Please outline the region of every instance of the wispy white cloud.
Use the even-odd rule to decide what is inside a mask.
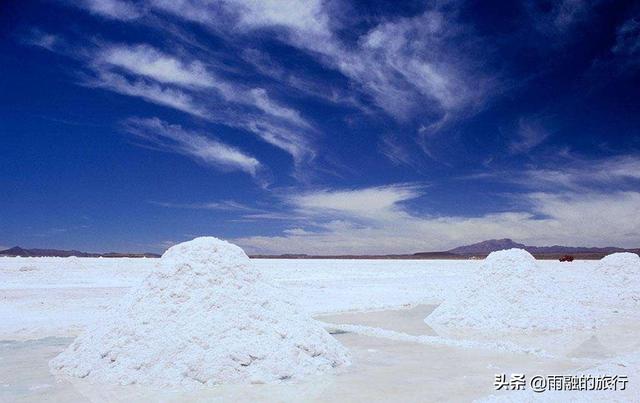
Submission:
[[[50,51],[55,52],[58,48],[61,43],[61,39],[59,36],[48,33],[43,32],[38,29],[32,29],[29,33],[22,38],[22,42],[28,45],[33,46],[40,47]]]
[[[288,212],[283,213],[275,212],[262,212],[260,213],[255,213],[247,214],[243,215],[241,219],[236,221],[292,221],[296,221],[306,218],[302,216],[294,213]]]
[[[167,208],[185,209],[208,210],[233,211],[242,212],[249,212],[258,211],[257,209],[232,200],[222,200],[222,201],[195,203],[176,203],[166,202],[150,201],[151,204]]]
[[[604,88],[608,87],[612,80],[617,78],[634,75],[640,70],[640,13],[627,19],[617,27],[615,36],[615,42],[609,51],[594,60],[585,75],[591,82],[591,86],[595,88],[600,87]]]
[[[273,119],[280,120],[301,128],[312,129],[312,125],[302,117],[299,111],[282,105],[271,98],[264,88],[248,88],[241,84],[220,78],[206,68],[205,64],[198,60],[182,58],[164,53],[148,45],[109,45],[99,51],[98,59],[93,61],[98,71],[105,71],[105,65],[118,67],[136,75],[151,79],[161,83],[177,85],[186,90],[193,88],[216,89],[216,94],[226,102],[253,107]]]
[[[353,42],[345,43],[335,31],[336,19],[334,14],[342,12],[339,4],[316,1],[297,5],[306,10],[305,15],[295,19],[290,18],[290,11],[272,7],[262,2],[236,1],[229,3],[227,9],[243,10],[223,15],[206,7],[201,7],[200,12],[211,17],[202,23],[219,32],[221,26],[228,27],[227,32],[244,34],[251,31],[263,30],[276,31],[275,37],[306,52],[323,65],[340,73],[350,82],[350,91],[355,97],[336,96],[335,101],[347,102],[368,114],[377,107],[402,124],[420,121],[424,130],[413,132],[412,139],[427,156],[435,158],[432,143],[434,136],[447,127],[477,112],[489,104],[494,95],[501,93],[501,78],[495,67],[489,68],[485,59],[477,56],[491,53],[491,45],[474,35],[472,28],[461,23],[455,7],[448,7],[438,3],[428,6],[426,11],[416,16],[383,20],[362,34]],[[258,57],[257,65],[282,78],[282,71],[264,59]],[[261,15],[257,18],[232,17],[244,13]],[[324,100],[328,91],[317,91]],[[256,52],[249,57],[256,61]]]
[[[201,118],[210,119],[213,115],[204,107],[194,100],[192,96],[180,90],[170,87],[166,87],[156,83],[141,79],[129,79],[119,74],[106,71],[98,71],[96,76],[83,80],[84,85],[105,89],[125,95],[141,98],[149,102],[176,109]]]
[[[120,45],[112,45],[100,51],[101,62],[125,69],[132,73],[154,79],[160,82],[185,86],[190,86],[210,88],[215,86],[216,80],[200,61],[184,61],[161,52],[147,45],[124,46]]]
[[[220,200],[222,201],[201,202],[181,203],[158,201],[149,201],[150,204],[166,208],[179,209],[222,211],[234,213],[239,217],[230,220],[234,222],[253,222],[276,221],[288,221],[293,222],[308,218],[308,215],[304,215],[302,211],[298,212],[287,209],[280,212],[249,205],[232,200]]]
[[[275,38],[302,50],[321,64],[342,74],[351,83],[348,93],[304,78],[304,74],[291,74],[291,69],[275,63],[258,50],[248,49],[238,55],[252,64],[262,73],[278,80],[281,88],[291,89],[328,101],[354,106],[370,113],[370,107],[382,109],[401,123],[419,119],[426,130],[412,134],[422,139],[415,142],[430,154],[427,138],[447,125],[483,107],[499,80],[476,55],[487,45],[472,34],[472,28],[463,24],[455,8],[437,3],[426,6],[426,11],[416,16],[384,19],[347,44],[337,33],[340,19],[335,17],[345,8],[337,2],[290,0],[234,0],[219,2],[204,0],[175,1],[148,0],[144,9],[159,16],[172,15],[181,19],[202,24],[229,43],[242,39],[257,31],[263,30]],[[127,47],[111,47],[104,57],[107,63],[167,85],[194,86],[201,90],[209,88],[214,89],[223,102],[254,109],[253,113],[264,115],[259,119],[247,118],[236,126],[256,133],[264,140],[290,153],[296,163],[311,160],[317,154],[313,148],[313,136],[317,132],[309,121],[298,111],[275,100],[267,89],[243,86],[239,82],[222,80],[195,58],[165,54],[147,46]]]
[[[617,30],[615,44],[612,49],[612,53],[618,56],[631,59],[633,61],[637,64],[640,64],[640,15],[638,15],[625,21]]]
[[[323,9],[323,2],[319,0],[265,0],[261,1],[243,0],[229,0],[222,2],[218,2],[207,0],[174,1],[170,0],[150,0],[150,5],[155,8],[188,20],[204,24],[216,29],[228,26],[228,22],[233,21],[234,29],[238,31],[248,30],[260,27],[280,26],[297,28],[306,32],[317,32],[321,34],[326,30],[327,17]]]
[[[569,191],[589,193],[598,190],[603,191],[608,190],[612,192],[637,189],[640,182],[640,154],[636,153],[615,155],[607,157],[593,158],[576,155],[564,149],[559,149],[553,157],[546,156],[542,161],[535,161],[524,168],[515,170],[488,170],[458,177],[457,180],[485,181],[490,182],[514,184],[527,191],[553,192],[552,193]]]
[[[292,202],[300,206],[299,213],[311,206],[313,213],[295,223],[291,230],[276,236],[250,236],[233,240],[252,253],[293,253],[342,254],[346,253],[365,254],[410,253],[421,251],[445,250],[463,244],[493,238],[509,237],[529,244],[540,245],[560,244],[605,246],[610,245],[637,247],[635,243],[640,235],[640,192],[575,192],[553,193],[534,192],[520,195],[532,208],[527,211],[513,211],[487,214],[475,217],[469,217],[452,215],[424,216],[414,214],[400,204],[404,200],[419,196],[412,191],[399,190],[395,197],[389,189],[381,191],[387,196],[386,200],[370,210],[351,210],[351,206],[371,198],[367,196],[381,192],[380,188],[367,188],[358,190],[329,192],[340,196],[333,197],[322,194],[292,198]],[[361,220],[363,213],[368,217],[366,221]],[[377,210],[383,214],[370,214]]]
[[[309,137],[300,134],[298,130],[275,124],[268,120],[256,118],[248,121],[244,124],[246,129],[256,134],[264,141],[286,151],[292,156],[296,165],[305,162],[311,162],[315,156],[315,151],[310,145],[310,141]]]
[[[523,117],[519,119],[516,134],[513,138],[509,146],[510,151],[515,154],[526,153],[543,143],[551,134],[549,130],[544,126],[541,119],[537,118],[527,118]]]
[[[216,139],[197,133],[184,130],[180,125],[171,125],[157,118],[146,119],[132,118],[126,121],[124,125],[125,130],[133,134],[151,146],[185,155],[204,164],[216,167],[222,170],[239,170],[256,177],[262,166],[258,160],[252,156],[243,152],[237,148],[223,143]]]
[[[82,0],[75,3],[78,7],[81,7],[87,10],[93,14],[111,19],[126,21],[133,20],[139,18],[142,14],[141,8],[132,2],[124,0]]]
[[[316,32],[322,35],[326,29],[328,18],[325,14],[322,1],[318,0],[305,1],[303,0],[267,0],[259,1],[233,0],[226,3],[229,11],[238,15],[240,28],[253,28],[257,26],[281,26],[290,27],[307,32]]]
[[[398,119],[406,119],[419,113],[423,116],[430,114],[431,122],[441,120],[446,113],[450,117],[453,112],[468,107],[483,97],[493,82],[491,77],[485,76],[469,58],[469,52],[461,52],[456,45],[465,39],[465,33],[456,22],[457,15],[436,9],[429,10],[419,16],[382,22],[360,37],[356,46],[344,44],[332,31],[332,20],[328,5],[321,1],[261,1],[239,0],[226,2],[217,7],[204,0],[190,1],[186,7],[163,1],[155,1],[154,5],[177,16],[201,23],[218,32],[225,26],[225,34],[273,28],[281,31],[278,38],[315,56],[319,62],[344,74],[372,98],[377,105]],[[273,74],[282,74],[273,70],[273,64],[267,64]],[[265,66],[263,57],[258,65]]]
[[[532,189],[556,189],[560,188],[577,190],[590,190],[594,187],[620,189],[627,184],[640,182],[640,155],[630,154],[598,159],[573,159],[567,158],[558,166],[534,168],[525,170],[520,174],[516,173],[502,177],[508,180],[514,181]]]
[[[290,197],[288,201],[298,210],[310,214],[319,214],[325,216],[329,214],[340,216],[345,215],[352,217],[375,219],[388,219],[404,214],[398,203],[419,197],[421,188],[412,184],[398,184],[389,186],[373,187],[361,189],[335,190],[326,189],[307,193],[298,194]]]
[[[380,106],[398,116],[402,116],[410,112],[414,113],[421,96],[431,99],[445,111],[454,109],[468,101],[470,88],[460,74],[460,67],[448,59],[444,46],[449,36],[454,36],[455,32],[444,14],[436,11],[429,11],[419,16],[382,23],[360,38],[360,52],[341,65],[341,71],[360,82],[377,100]],[[375,73],[370,79],[366,79],[367,70],[373,68]]]
[[[381,137],[378,146],[379,152],[388,158],[394,165],[404,165],[409,166],[415,169],[419,169],[419,162],[411,152],[411,150],[400,142],[399,136],[392,134],[388,134]]]
[[[254,48],[244,49],[241,55],[243,60],[253,66],[254,69],[263,76],[271,78],[276,81],[277,85],[286,89],[287,92],[307,97],[311,97],[325,101],[332,104],[339,104],[359,109],[365,112],[369,111],[368,107],[364,105],[359,96],[348,88],[342,87],[323,79],[319,79],[291,69],[290,66],[285,67],[284,62],[274,60],[269,54],[260,50]]]
[[[459,245],[488,239],[509,237],[533,245],[549,245],[553,244],[638,247],[637,241],[640,237],[640,193],[634,185],[640,183],[640,157],[636,155],[620,155],[614,157],[592,160],[574,158],[559,168],[531,169],[521,172],[502,173],[499,180],[511,180],[523,187],[524,192],[508,195],[515,206],[510,211],[490,212],[472,217],[460,215],[418,215],[412,207],[426,197],[425,188],[406,184],[343,190],[325,190],[290,195],[286,200],[294,214],[302,217],[293,221],[293,227],[304,231],[287,231],[275,236],[250,236],[235,240],[253,253],[274,253],[297,252],[327,254],[355,253],[360,254],[410,253],[420,251],[445,250]],[[496,180],[496,175],[485,179]],[[403,203],[412,200],[411,205]]]
[[[36,37],[32,35],[29,44],[48,48],[83,62],[89,72],[81,74],[80,85],[104,89],[128,96],[140,98],[148,102],[178,110],[205,120],[253,133],[266,142],[291,154],[297,170],[304,163],[310,163],[315,156],[314,139],[318,133],[317,129],[296,110],[284,105],[272,98],[265,89],[258,87],[249,87],[242,83],[221,78],[209,69],[205,63],[193,57],[171,55],[145,44],[130,45],[97,43],[91,47],[75,47],[66,46],[62,49],[52,48],[53,44],[62,42],[60,37],[39,33]]]
[[[209,71],[203,63],[197,60],[184,60],[164,53],[147,45],[126,46],[120,45],[110,45],[93,65],[98,72],[98,85],[127,95],[138,96],[153,102],[174,108],[211,121],[224,124],[252,132],[266,142],[291,154],[296,164],[311,160],[314,154],[311,141],[316,132],[312,124],[305,120],[298,111],[282,105],[270,97],[266,90],[259,88],[248,88],[242,84],[222,79]],[[105,67],[105,64],[121,68],[136,75],[156,82],[150,83],[140,80],[133,82]],[[180,85],[180,90],[172,88],[166,85]],[[201,92],[208,89],[214,92]]]
[[[529,17],[531,27],[547,37],[552,39],[557,44],[562,44],[565,39],[565,35],[578,24],[587,20],[593,8],[600,0],[559,0],[554,2],[549,3],[546,7],[542,7],[540,3],[536,1],[525,1],[524,5]]]
[[[397,19],[381,23],[359,38],[358,47],[354,49],[345,46],[329,33],[330,41],[319,42],[312,36],[300,42],[302,46],[323,55],[322,61],[336,69],[355,82],[381,108],[399,120],[404,120],[420,114],[431,127],[466,109],[473,107],[487,94],[487,90],[494,84],[492,77],[486,76],[465,53],[459,50],[458,45],[465,42],[465,33],[456,22],[456,16],[437,10],[431,10],[414,17]]]
[[[293,109],[282,106],[270,99],[266,91],[261,88],[255,88],[249,91],[250,97],[248,97],[249,102],[268,115],[282,119],[302,128],[313,128],[305,119],[304,120],[298,111]]]

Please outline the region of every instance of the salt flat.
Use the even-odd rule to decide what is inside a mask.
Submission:
[[[352,330],[335,332],[334,336],[352,352],[354,364],[341,374],[314,378],[300,382],[275,385],[221,386],[198,391],[161,390],[137,386],[122,387],[91,384],[83,380],[59,380],[49,373],[48,361],[63,350],[85,327],[152,270],[159,261],[152,259],[124,259],[0,258],[0,341],[0,401],[119,401],[159,400],[168,401],[330,401],[470,401],[496,395],[493,399],[538,399],[541,395],[513,395],[516,391],[496,393],[492,387],[495,373],[572,374],[602,365],[617,372],[608,375],[628,375],[633,390],[612,395],[583,394],[581,399],[637,401],[637,366],[620,366],[616,357],[638,354],[639,321],[622,318],[591,332],[577,331],[495,336],[464,331],[447,333],[427,326],[423,320],[436,306],[454,295],[479,265],[479,261],[393,260],[251,260],[264,277],[277,284],[302,308],[324,323],[329,331],[333,325],[353,326]],[[569,264],[542,260],[539,267],[553,270],[567,291],[584,286],[597,268],[597,261],[577,261]],[[516,346],[545,349],[547,356],[493,348],[497,343],[511,343]],[[563,402],[565,395],[554,398]]]
[[[140,281],[158,264],[158,259],[56,258],[5,258],[0,260],[0,339],[23,339],[53,336],[73,336],[102,310]],[[375,260],[317,260],[255,259],[251,262],[262,272],[264,277],[285,288],[288,295],[311,313],[327,313],[401,306],[405,304],[438,303],[472,270],[478,265],[477,261]]]

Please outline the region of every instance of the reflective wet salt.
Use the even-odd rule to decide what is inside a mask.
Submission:
[[[557,355],[545,358],[532,355],[422,344],[341,332],[333,335],[350,350],[355,364],[344,372],[336,375],[316,377],[300,382],[271,385],[219,386],[196,390],[187,390],[98,384],[76,379],[57,379],[48,372],[48,361],[71,342],[71,338],[48,338],[36,340],[5,342],[0,345],[0,379],[3,379],[0,395],[4,401],[40,401],[43,397],[55,401],[116,401],[127,402],[141,400],[184,401],[285,401],[411,401],[469,401],[486,397],[494,393],[493,382],[496,373],[553,374],[571,374],[592,367],[614,356],[636,348],[638,329],[631,326],[607,329],[601,334],[535,335],[529,336],[555,351]],[[434,307],[426,305],[401,309],[329,315],[321,315],[318,319],[328,324],[345,323],[385,329],[413,335],[439,335],[425,325],[422,317]],[[461,340],[475,336],[471,334],[459,334]],[[635,375],[625,373],[632,368],[620,368],[620,374]],[[519,391],[502,392],[508,396]],[[631,396],[619,391],[619,397]]]

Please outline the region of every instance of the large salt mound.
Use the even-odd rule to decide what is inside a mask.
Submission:
[[[560,287],[554,277],[553,273],[538,266],[534,257],[523,249],[510,249],[491,253],[461,289],[450,298],[446,300],[425,319],[426,323],[434,327],[443,326],[457,328],[468,328],[485,331],[556,330],[570,328],[592,328],[593,318],[579,300]]]
[[[55,372],[102,382],[126,384],[137,383],[163,385],[276,382],[334,370],[337,367],[350,364],[347,350],[312,319],[298,312],[295,306],[283,299],[283,291],[264,282],[243,251],[235,245],[210,237],[203,237],[171,247],[162,257],[159,270],[153,272],[108,313],[105,319],[76,339],[68,349],[51,361],[50,368]]]
[[[598,265],[597,269],[599,296],[599,301],[609,306],[613,306],[617,308],[637,308],[640,303],[640,256],[633,253],[616,253],[603,257]]]

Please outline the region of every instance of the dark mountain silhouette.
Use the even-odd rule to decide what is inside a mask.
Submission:
[[[469,245],[462,246],[446,251],[422,252],[411,254],[362,255],[317,255],[295,254],[271,255],[253,255],[252,258],[297,259],[465,259],[477,257],[482,258],[495,251],[513,248],[526,249],[538,259],[558,259],[565,255],[571,255],[578,259],[600,259],[608,254],[618,252],[630,252],[640,254],[640,248],[634,249],[627,249],[615,247],[575,247],[555,245],[551,246],[529,246],[507,238],[488,240]]]
[[[554,258],[560,255],[574,255],[581,258],[591,258],[598,259],[608,254],[618,252],[629,252],[638,253],[639,249],[627,249],[616,247],[579,247],[555,245],[551,246],[530,246],[515,242],[510,239],[506,238],[504,239],[483,241],[478,243],[463,246],[452,249],[448,251],[457,255],[464,256],[485,256],[492,252],[505,249],[516,248],[524,249],[535,256],[541,258]]]
[[[68,257],[72,256],[81,257],[160,257],[160,255],[152,253],[118,253],[114,252],[102,253],[90,253],[73,250],[41,249],[27,249],[16,246],[9,249],[0,251],[0,256],[40,257]]]
[[[498,239],[488,240],[469,245],[462,246],[449,250],[448,252],[459,255],[487,254],[495,251],[514,248],[526,249],[528,247],[523,244],[514,242],[513,240],[507,238],[503,239]]]
[[[503,239],[493,239],[459,247],[446,251],[421,252],[410,254],[332,255],[312,255],[291,253],[279,255],[252,255],[251,258],[308,259],[466,259],[474,257],[484,257],[492,252],[505,249],[516,248],[525,249],[539,259],[557,259],[565,255],[571,255],[578,259],[599,259],[610,253],[621,252],[630,252],[640,254],[640,248],[632,249],[627,249],[616,247],[576,247],[556,245],[550,246],[529,246],[507,238]],[[39,249],[27,249],[17,246],[0,252],[0,256],[49,257],[145,257],[156,258],[161,256],[153,253],[90,253],[73,250]]]
[[[0,250],[0,255],[11,256],[30,256],[28,252],[28,251],[17,246],[12,248],[1,251]]]

